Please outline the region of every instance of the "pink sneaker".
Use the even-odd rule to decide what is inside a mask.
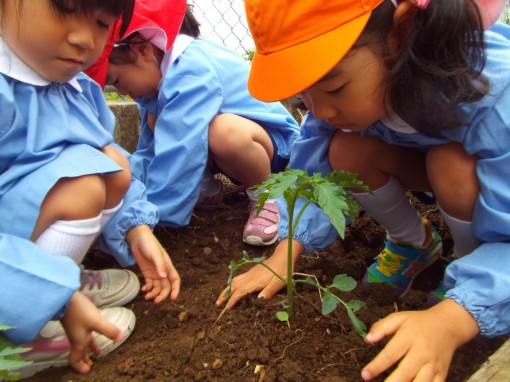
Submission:
[[[21,379],[29,377],[49,367],[61,367],[67,365],[70,346],[64,330],[59,321],[49,321],[43,328],[35,339],[31,342],[23,345],[32,348],[30,351],[21,355],[22,360],[27,361],[31,361],[34,363],[11,370],[12,373],[19,373]],[[120,329],[124,335],[123,339],[119,342],[115,342],[104,336],[94,333],[93,334],[94,339],[101,352],[96,357],[101,357],[110,353],[120,346],[129,337],[133,330],[136,322],[135,314],[131,310],[121,307],[101,309],[102,315],[109,321]]]
[[[206,195],[201,193],[197,202],[195,208],[204,210],[208,210],[213,209],[219,204],[223,201],[224,194],[223,187],[223,183],[217,180],[219,186],[218,190],[215,194],[211,195]]]
[[[250,210],[250,215],[244,229],[243,236],[243,242],[247,244],[258,246],[267,246],[273,244],[277,239],[278,234],[277,225],[280,219],[276,202],[266,203],[258,216],[257,213],[258,206],[252,201],[249,206]]]

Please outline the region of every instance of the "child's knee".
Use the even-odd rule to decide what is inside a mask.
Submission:
[[[58,181],[46,196],[41,206],[38,222],[39,229],[44,229],[50,224],[58,220],[83,220],[93,218],[99,215],[104,208],[106,197],[106,191],[104,182],[101,176],[96,174],[70,178],[63,178]]]
[[[106,188],[107,198],[105,208],[111,208],[117,205],[123,198],[130,186],[131,178],[131,172],[128,159],[119,150],[112,146],[107,146],[100,150],[117,163],[124,170],[114,173],[105,175],[104,177]]]
[[[427,173],[428,178],[435,195],[443,209],[453,216],[459,217],[470,221],[471,213],[479,193],[479,183],[476,172],[477,157],[466,152],[461,144],[457,143],[451,143],[449,144],[435,146],[429,149],[426,159]]]

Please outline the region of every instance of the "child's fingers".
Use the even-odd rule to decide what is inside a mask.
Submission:
[[[94,324],[93,330],[96,332],[109,338],[112,340],[117,341],[121,340],[123,338],[123,334],[121,330],[116,326],[101,316],[101,319],[96,320]]]
[[[170,282],[166,279],[164,279],[160,281],[161,287],[160,286],[160,291],[154,300],[155,303],[158,304],[168,298],[169,295],[171,291],[171,287]]]
[[[153,288],[153,280],[148,278],[145,278],[145,283],[141,289],[144,292],[148,292],[152,290]]]
[[[222,290],[222,291],[218,297],[215,304],[218,306],[220,306],[224,304],[228,299],[227,297],[224,297],[227,292],[229,288],[227,286],[226,288]]]
[[[170,282],[171,288],[171,293],[170,297],[172,301],[176,300],[180,291],[181,280],[180,276],[177,271],[173,265],[171,261],[167,264],[167,268],[168,278]]]
[[[272,297],[278,292],[286,285],[278,279],[275,279],[271,282],[259,293],[258,298],[263,298],[268,299]]]
[[[399,329],[406,317],[407,316],[401,313],[394,313],[380,320],[373,324],[369,332],[365,338],[365,342],[373,344],[378,342],[384,338],[395,333]]]
[[[85,374],[89,372],[91,368],[92,364],[91,360],[89,358],[86,353],[86,349],[87,347],[85,343],[83,344],[72,344],[71,347],[68,358],[68,362],[71,367],[81,374]]]

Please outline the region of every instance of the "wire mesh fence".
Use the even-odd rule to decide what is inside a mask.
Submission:
[[[218,42],[243,55],[254,49],[254,44],[246,20],[243,0],[189,0],[188,3],[193,6],[193,13],[200,23],[201,35],[207,39]]]

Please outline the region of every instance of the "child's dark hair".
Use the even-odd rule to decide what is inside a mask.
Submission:
[[[387,89],[389,105],[403,119],[418,131],[427,135],[436,135],[445,130],[461,127],[465,122],[459,108],[464,104],[480,100],[489,92],[488,81],[480,75],[485,63],[485,55],[483,43],[483,28],[481,16],[474,0],[432,0],[426,10],[416,9],[414,13],[409,13],[397,25],[393,25],[394,4],[387,0],[374,10],[356,46],[366,45],[375,49],[384,59],[389,72],[388,80],[383,84]],[[396,46],[391,52],[387,44],[389,34],[393,32],[396,39]]]
[[[196,38],[200,36],[200,25],[194,15],[192,11],[193,5],[188,4],[182,24],[179,33],[187,35]]]
[[[122,33],[126,30],[130,22],[134,6],[135,0],[65,0],[48,0],[49,5],[60,15],[64,16],[68,15],[71,9],[79,14],[87,14],[99,9],[104,11],[107,13],[117,17],[121,17],[122,23],[120,28]],[[1,17],[4,12],[5,0],[0,0]],[[23,1],[23,0],[19,0],[18,6],[20,13]]]

